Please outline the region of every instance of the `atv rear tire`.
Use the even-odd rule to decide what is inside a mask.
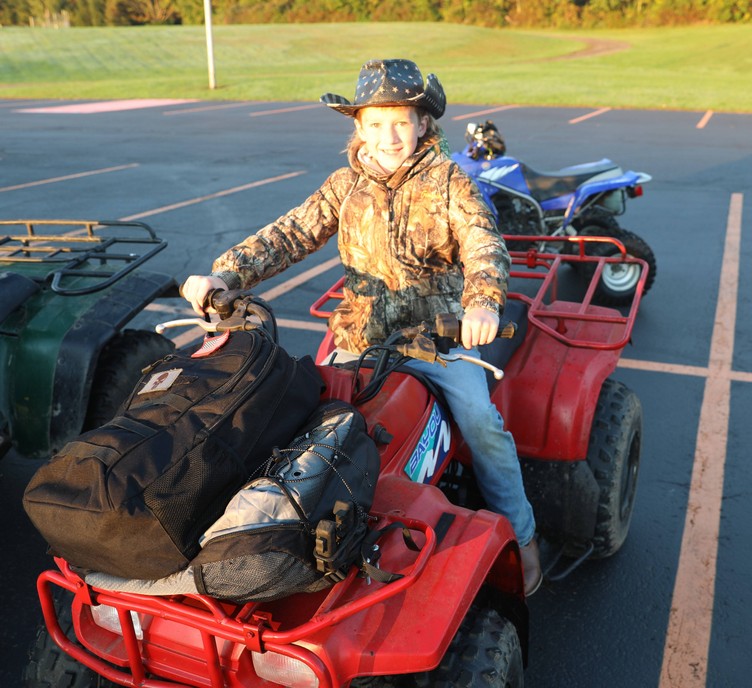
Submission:
[[[490,688],[522,688],[524,683],[522,652],[518,635],[514,624],[495,610],[474,605],[468,613],[438,667],[432,671],[410,676],[374,677],[352,681],[353,688]]]
[[[418,685],[434,688],[485,688],[492,685],[501,688],[523,688],[523,667],[521,646],[516,629],[512,622],[502,617],[494,609],[472,607],[468,613],[438,667],[427,675],[427,681]]]
[[[174,351],[174,345],[171,341],[159,334],[143,330],[125,330],[109,341],[100,355],[89,399],[88,408],[83,430],[99,427],[113,418],[124,400],[129,396],[142,374],[144,368]]]
[[[655,256],[651,248],[642,238],[630,231],[620,228],[612,217],[604,213],[592,213],[585,216],[578,227],[579,234],[583,236],[602,236],[616,239],[624,245],[627,255],[644,260],[648,267],[648,273],[643,289],[643,294],[647,293],[654,283],[657,265]],[[623,264],[616,263],[605,265],[594,298],[594,302],[606,306],[628,306],[632,302],[641,274],[640,266],[636,264]],[[586,254],[596,256],[618,256],[622,254],[615,244],[605,243],[587,243]],[[589,282],[595,272],[595,263],[577,264],[577,270],[585,281]]]
[[[592,556],[597,559],[610,556],[620,549],[628,533],[634,505],[641,450],[642,428],[642,409],[638,396],[625,385],[612,379],[607,379],[602,387],[591,429],[587,460],[600,489]]]
[[[499,191],[492,198],[498,217],[497,223],[500,232],[504,235],[507,248],[510,251],[524,252],[535,246],[534,242],[517,240],[515,236],[535,236],[542,235],[541,222],[539,212],[532,204],[518,197]]]
[[[36,639],[30,650],[29,656],[30,660],[24,671],[22,684],[26,688],[117,688],[117,685],[102,677],[76,661],[62,650],[52,639],[44,625],[38,631]],[[55,605],[59,624],[67,637],[73,638],[73,627],[69,592],[55,591]]]

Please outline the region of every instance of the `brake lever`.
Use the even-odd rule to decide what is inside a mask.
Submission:
[[[212,333],[229,331],[248,330],[255,329],[257,325],[237,316],[231,316],[230,318],[213,322],[206,321],[199,318],[190,318],[173,320],[157,324],[154,328],[158,334],[163,334],[165,329],[175,327],[184,327],[197,326],[201,328],[206,332]]]
[[[159,323],[155,327],[155,331],[159,334],[163,334],[166,328],[196,326],[203,328],[207,332],[215,332],[217,331],[216,327],[217,323],[204,321],[203,319],[197,318],[187,318],[185,319],[180,319]]]
[[[465,361],[480,366],[490,371],[496,380],[501,380],[504,376],[504,371],[497,367],[485,361],[474,357],[459,353],[447,354],[441,353],[437,353],[436,358],[446,362]]]

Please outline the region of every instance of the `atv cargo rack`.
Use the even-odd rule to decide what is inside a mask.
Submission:
[[[506,298],[520,301],[527,305],[529,323],[569,347],[603,350],[620,350],[629,342],[648,274],[648,266],[645,261],[628,255],[622,242],[609,237],[563,237],[519,236],[507,236],[509,240],[534,242],[534,247],[526,251],[509,251],[512,261],[510,273],[510,291]],[[641,273],[634,297],[625,314],[613,308],[595,305],[593,301],[601,275],[606,264],[640,265]],[[594,270],[584,293],[579,300],[558,301],[559,281],[559,269],[563,264],[581,269],[585,267]],[[331,300],[342,300],[344,276],[310,306],[310,315],[326,319],[332,314],[324,305]],[[585,253],[587,243],[610,243],[617,247],[621,255],[603,256],[590,256]],[[539,249],[550,243],[577,245],[577,252],[545,252]],[[616,325],[617,327],[597,327],[604,324]],[[526,289],[526,283],[534,285],[532,290]]]
[[[14,269],[19,269],[24,264],[50,264],[50,270],[41,281],[50,281],[50,288],[57,294],[69,296],[88,294],[107,288],[151,258],[166,247],[166,241],[158,238],[153,230],[145,223],[122,221],[37,220],[2,220],[0,224],[0,264],[14,264]],[[2,235],[3,227],[25,228],[25,233]],[[119,231],[117,236],[108,235],[113,230]]]
[[[143,641],[142,628],[155,635],[155,629],[177,625],[185,642],[185,679],[194,672],[207,678],[199,684],[217,688],[226,688],[229,674],[234,676],[233,686],[241,685],[242,676],[253,676],[252,669],[244,664],[251,658],[255,666],[260,655],[269,651],[298,662],[310,669],[311,684],[321,688],[334,688],[330,671],[317,655],[298,642],[401,593],[415,584],[437,547],[437,535],[433,528],[420,520],[401,518],[400,525],[424,537],[421,550],[402,578],[383,586],[365,587],[356,567],[352,568],[346,578],[323,596],[308,596],[320,600],[318,609],[298,625],[283,629],[262,603],[251,602],[244,605],[219,601],[203,595],[163,597],[109,591],[89,586],[74,572],[65,560],[54,557],[59,570],[44,571],[38,578],[37,587],[46,624],[52,638],[71,657],[110,680],[144,688],[167,688],[185,684],[153,679],[148,676],[155,671],[166,671],[170,664],[170,654],[174,649]],[[68,637],[59,622],[53,592],[58,587],[74,594],[73,607],[77,637],[83,640],[83,646]],[[94,618],[97,608],[113,615],[109,623]],[[385,523],[394,523],[394,516],[373,513]],[[232,647],[251,650],[242,657]],[[171,681],[181,681],[181,676],[172,674]]]

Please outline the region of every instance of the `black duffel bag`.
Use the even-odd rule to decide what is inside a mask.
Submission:
[[[317,405],[324,384],[311,358],[294,359],[261,328],[248,331],[235,331],[211,340],[212,354],[199,357],[182,351],[167,356],[145,373],[118,416],[104,426],[81,435],[36,472],[25,491],[24,506],[33,523],[50,545],[52,551],[77,567],[129,578],[157,579],[184,568],[199,551],[198,538],[223,512],[229,500],[269,456],[274,448],[286,446]]]

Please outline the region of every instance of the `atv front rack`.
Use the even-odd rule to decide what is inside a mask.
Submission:
[[[69,296],[87,294],[107,288],[164,249],[167,243],[157,237],[152,228],[141,222],[73,220],[2,220],[0,224],[0,233],[3,227],[25,228],[25,233],[0,235],[0,267],[8,263],[21,270],[23,265],[50,265],[50,271],[43,275],[29,275],[38,281],[50,281],[50,288],[57,294]],[[117,228],[119,236],[107,236],[108,231]],[[122,251],[125,246],[131,250]]]
[[[332,587],[308,619],[293,627],[282,630],[262,603],[234,604],[221,602],[207,596],[193,595],[162,597],[110,591],[89,586],[71,568],[65,560],[55,557],[59,571],[46,570],[37,579],[37,589],[46,625],[51,637],[71,657],[111,681],[142,688],[173,688],[186,684],[154,679],[149,676],[170,665],[168,661],[160,662],[160,645],[148,642],[149,620],[158,620],[160,624],[174,623],[183,635],[198,634],[204,656],[186,657],[184,661],[191,665],[185,676],[207,676],[208,682],[199,684],[219,688],[226,687],[228,662],[242,664],[236,650],[226,654],[229,645],[256,653],[272,652],[301,662],[309,668],[317,679],[319,688],[334,688],[330,672],[315,653],[296,643],[401,593],[416,582],[436,549],[437,535],[434,529],[422,521],[400,517],[399,522],[411,531],[423,534],[424,543],[412,564],[401,578],[363,593],[357,567],[353,567],[343,581]],[[55,586],[73,593],[73,614],[75,631],[83,646],[67,636],[60,625],[53,595]],[[117,614],[119,633],[97,626],[90,609],[102,605],[112,608]],[[393,515],[375,514],[382,524],[396,522]],[[134,618],[139,618],[138,630]],[[179,682],[179,676],[169,676]]]
[[[535,248],[524,251],[509,251],[512,261],[509,286],[520,290],[508,292],[507,298],[521,301],[527,305],[529,323],[569,347],[602,350],[621,350],[629,343],[648,275],[648,265],[644,260],[627,255],[625,247],[616,239],[604,237],[563,237],[515,236],[510,239],[539,243],[573,243],[579,245],[576,253],[543,252]],[[595,305],[593,301],[603,270],[608,263],[638,264],[642,269],[634,297],[625,314],[614,308]],[[558,301],[559,268],[565,264],[573,265],[594,264],[594,271],[584,294],[577,300]],[[344,299],[343,291],[344,277],[341,277],[311,305],[309,312],[314,317],[328,319],[332,312],[327,303]],[[622,254],[611,256],[590,256],[585,253],[586,243],[614,243]],[[530,294],[524,289],[525,283],[536,285]]]

